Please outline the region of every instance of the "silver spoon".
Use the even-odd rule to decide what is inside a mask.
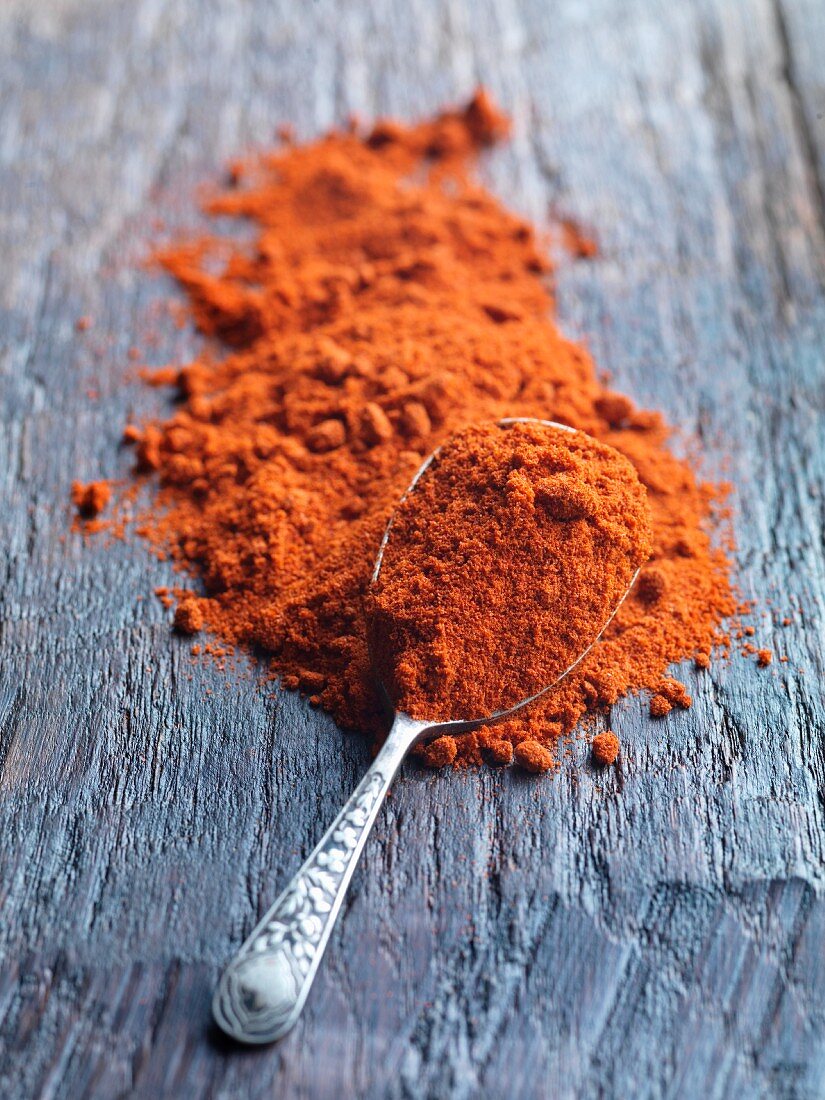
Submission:
[[[303,1007],[322,958],[350,880],[389,787],[406,755],[418,743],[446,733],[459,734],[507,717],[539,698],[558,684],[583,659],[606,628],[638,576],[638,571],[601,630],[554,683],[507,709],[483,717],[435,722],[414,719],[398,711],[386,740],[369,769],[317,846],[224,970],[213,999],[213,1017],[225,1033],[246,1044],[267,1044],[280,1038],[293,1027]],[[511,418],[498,422],[503,426],[518,422],[537,423],[568,432],[575,430],[563,424],[531,418]],[[377,555],[372,582],[377,580],[393,524],[391,517]],[[401,500],[407,499],[438,453],[437,449],[421,466]]]

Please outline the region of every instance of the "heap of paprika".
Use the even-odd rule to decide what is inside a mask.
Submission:
[[[345,726],[381,739],[386,719],[370,666],[364,605],[377,546],[389,516],[423,458],[456,432],[506,417],[536,417],[570,424],[623,454],[646,491],[651,516],[651,551],[636,587],[585,662],[536,705],[505,724],[448,741],[430,754],[432,764],[517,758],[536,771],[547,767],[557,737],[630,692],[644,689],[673,700],[658,689],[671,664],[694,656],[702,667],[724,635],[723,621],[736,610],[729,557],[711,543],[712,514],[721,490],[698,479],[691,464],[668,449],[669,428],[659,412],[644,410],[600,381],[586,348],[563,337],[553,319],[548,263],[531,228],[467,175],[474,154],[507,133],[507,121],[482,91],[465,107],[412,126],[384,120],[363,134],[354,127],[233,164],[230,184],[206,202],[209,214],[245,218],[253,230],[251,243],[232,243],[222,234],[170,242],[157,257],[182,288],[193,324],[212,342],[197,359],[161,376],[175,381],[180,400],[165,418],[127,429],[140,478],[151,478],[158,490],[139,531],[191,578],[179,629],[203,626],[223,641],[261,653],[284,688],[301,691]]]

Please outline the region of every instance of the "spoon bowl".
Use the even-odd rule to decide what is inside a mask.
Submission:
[[[506,719],[551,691],[585,658],[609,624],[638,576],[638,568],[607,618],[559,676],[514,704],[477,716],[445,716],[435,720],[415,718],[396,708],[391,729],[375,760],[316,848],[225,969],[213,999],[213,1016],[223,1031],[244,1044],[264,1044],[277,1040],[289,1031],[300,1015],[327,944],[348,885],[385,796],[404,758],[416,744],[446,734],[460,734]],[[379,582],[398,509],[390,519],[380,544],[372,578],[373,587]],[[419,487],[446,443],[426,459],[399,501],[399,509]],[[567,425],[530,418],[509,418],[498,422],[503,429],[518,423],[536,424],[574,435],[581,435]],[[387,698],[392,704],[391,691],[382,683]]]

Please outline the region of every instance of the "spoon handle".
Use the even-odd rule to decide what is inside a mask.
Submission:
[[[387,741],[327,832],[272,907],[267,912],[224,971],[213,998],[213,1015],[222,1030],[242,1043],[265,1044],[282,1037],[296,1022],[310,989],[354,869],[391,782],[405,756],[427,724],[398,714]]]

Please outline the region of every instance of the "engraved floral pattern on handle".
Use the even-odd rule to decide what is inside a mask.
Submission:
[[[245,948],[245,953],[273,952],[277,950],[290,950],[302,975],[307,973],[322,935],[342,879],[351,860],[363,828],[384,784],[384,777],[379,773],[373,773],[363,791],[358,792],[356,803],[345,812],[329,837],[313,854],[270,912],[266,923]]]
[[[395,766],[386,774],[374,765],[334,825],[243,946],[239,954],[224,973],[212,1004],[215,1018],[225,1032],[246,1042],[269,1042],[288,1031],[299,1014],[333,924],[356,857],[373,815],[394,773]]]

